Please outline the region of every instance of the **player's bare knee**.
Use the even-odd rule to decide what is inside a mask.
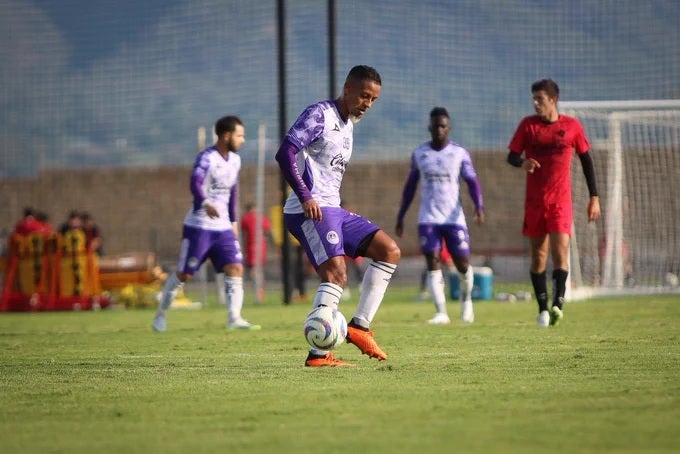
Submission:
[[[348,280],[346,270],[338,269],[333,269],[326,273],[325,281],[339,286],[345,288],[347,285]]]
[[[385,252],[385,257],[383,261],[394,264],[398,264],[400,260],[401,256],[401,251],[398,245],[393,240],[387,246]]]
[[[235,277],[243,277],[244,268],[242,264],[234,263],[236,264],[229,264],[224,266],[222,270],[223,272],[226,276]]]
[[[441,268],[441,261],[439,256],[434,254],[428,253],[426,253],[425,256],[428,270],[437,270]]]
[[[331,259],[319,266],[317,270],[317,273],[322,282],[328,282],[342,287],[346,287],[348,279],[347,276],[347,269],[344,263],[344,259],[341,261]]]
[[[546,265],[547,259],[547,251],[539,250],[533,250],[531,256],[531,266],[532,270],[537,270],[544,269]]]
[[[464,274],[468,271],[469,267],[469,262],[467,258],[454,258],[454,264],[458,272]]]

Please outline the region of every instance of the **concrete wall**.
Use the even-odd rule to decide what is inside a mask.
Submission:
[[[9,230],[20,217],[23,206],[31,206],[46,212],[55,226],[63,222],[71,209],[85,210],[91,213],[104,234],[104,254],[116,254],[137,251],[154,251],[162,263],[174,263],[178,251],[182,220],[190,204],[188,185],[190,166],[180,167],[43,170],[35,179],[0,179],[0,231]],[[473,252],[482,254],[493,253],[522,254],[528,247],[520,232],[524,186],[524,178],[521,172],[505,164],[505,153],[495,152],[473,152],[473,160],[483,188],[487,217],[486,225],[479,227],[472,221],[472,205],[464,183],[462,195],[470,229]],[[397,162],[351,162],[345,175],[342,195],[348,208],[365,216],[392,234],[409,162],[405,160]],[[416,232],[417,197],[406,216],[406,236],[399,241],[405,256],[419,254]],[[266,167],[265,202],[267,207],[278,206],[280,199],[278,166],[271,164]],[[241,176],[241,207],[255,198],[255,166],[244,166]]]

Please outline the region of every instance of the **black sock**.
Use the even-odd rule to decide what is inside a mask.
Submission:
[[[566,290],[566,283],[568,275],[568,271],[563,269],[555,269],[552,274],[553,284],[553,306],[556,306],[560,309],[562,309],[565,294]]]
[[[363,326],[363,323],[355,318],[352,318],[348,324],[348,326],[353,326],[351,327],[357,328],[364,331],[368,331],[370,329],[366,326]]]
[[[548,310],[548,303],[547,286],[546,275],[545,271],[541,273],[536,273],[530,272],[532,284],[534,289],[535,296],[536,296],[539,308],[539,312],[546,311]]]

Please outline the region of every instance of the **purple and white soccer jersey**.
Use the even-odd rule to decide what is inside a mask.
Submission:
[[[483,208],[481,189],[469,152],[450,140],[442,150],[436,150],[431,147],[431,142],[424,143],[413,151],[410,171],[405,185],[402,203],[397,220],[402,220],[415,193],[418,181],[422,180],[418,218],[419,234],[422,252],[430,253],[441,248],[441,237],[446,240],[449,251],[455,256],[469,256],[469,238],[466,221],[461,201],[460,180],[465,180],[469,187],[471,196],[477,209]]]
[[[232,223],[237,220],[238,180],[241,164],[240,155],[229,151],[226,160],[216,148],[210,147],[198,154],[195,160],[190,179],[190,187],[193,198],[192,206],[186,215],[184,221],[183,236],[178,267],[178,271],[193,275],[206,259],[210,259],[216,272],[222,272],[223,265],[242,262],[242,254],[239,242],[234,233]],[[219,216],[215,218],[208,217],[203,203],[208,203],[217,209]]]
[[[418,220],[418,224],[452,224],[467,227],[461,201],[460,186],[460,179],[471,180],[478,180],[468,151],[453,142],[449,141],[443,149],[437,151],[431,148],[430,141],[415,149],[412,155],[412,168],[416,168],[422,181],[421,187]],[[481,202],[481,193],[478,198]]]
[[[380,228],[361,216],[348,212],[340,206],[340,189],[345,170],[351,156],[353,147],[353,122],[343,120],[334,101],[322,101],[308,107],[298,118],[284,138],[284,145],[287,141],[298,150],[295,156],[295,161],[281,168],[289,181],[295,180],[298,173],[303,182],[293,187],[294,191],[290,194],[284,207],[284,221],[287,228],[300,243],[315,268],[332,257],[342,255],[355,256],[362,240]],[[320,206],[323,214],[321,222],[305,218],[300,198],[313,198]]]
[[[311,195],[321,207],[327,206],[334,207],[340,207],[340,188],[346,167],[351,157],[353,148],[353,122],[343,120],[334,101],[323,101],[310,106],[301,114],[284,137],[301,151],[296,156],[296,163],[300,174]],[[292,192],[289,196],[284,207],[284,213],[303,213],[302,205],[296,193]]]
[[[196,227],[207,230],[232,230],[232,222],[236,222],[236,210],[239,172],[241,168],[241,158],[237,153],[229,152],[226,160],[216,148],[210,147],[198,154],[195,160],[190,179],[190,188],[193,198],[193,203],[184,220],[184,225]],[[203,206],[203,202],[208,202],[219,211],[219,217],[210,219]]]

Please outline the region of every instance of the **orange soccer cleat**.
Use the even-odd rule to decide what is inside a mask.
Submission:
[[[360,349],[362,353],[367,355],[372,358],[376,358],[380,361],[388,359],[386,353],[381,349],[373,338],[374,334],[373,331],[350,325],[348,327],[347,342],[355,345]]]
[[[334,355],[330,352],[325,355],[314,355],[310,352],[305,362],[305,367],[341,367],[354,366],[354,364],[348,363],[334,357]]]

